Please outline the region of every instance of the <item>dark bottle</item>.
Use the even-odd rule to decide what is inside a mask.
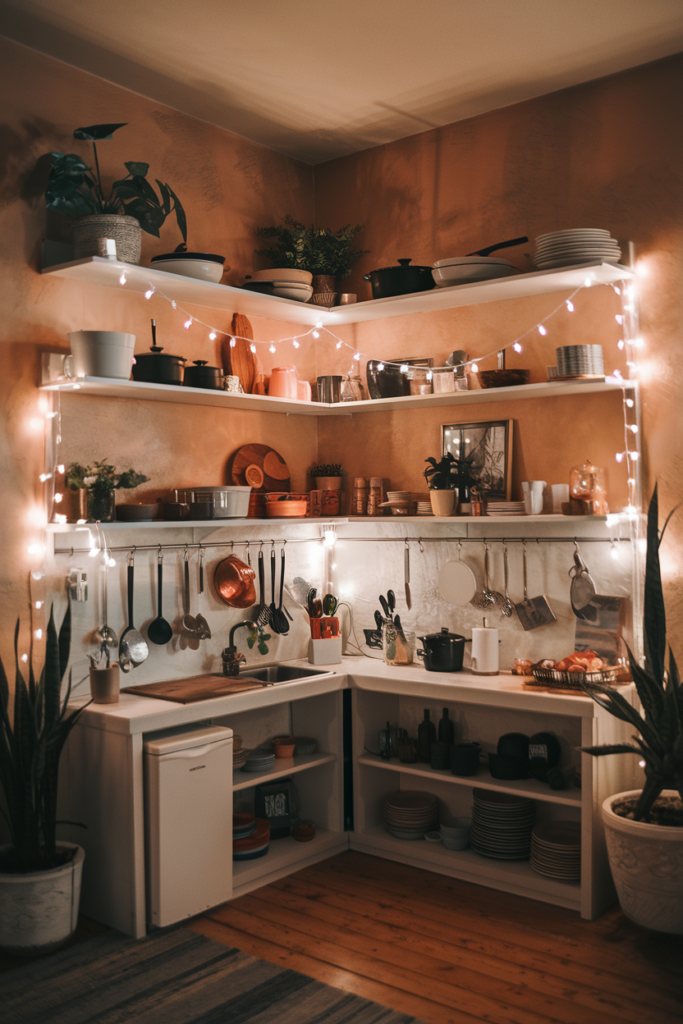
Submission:
[[[449,718],[449,712],[447,708],[444,708],[441,719],[438,726],[438,736],[439,742],[444,742],[450,744],[454,743],[454,724]]]
[[[385,729],[380,731],[379,736],[379,752],[381,757],[388,760],[391,756],[391,729],[390,724],[388,721]]]
[[[436,741],[436,730],[434,725],[430,720],[430,713],[428,709],[424,710],[424,720],[418,725],[418,738],[417,743],[418,757],[421,762],[427,763],[431,763],[431,744]]]

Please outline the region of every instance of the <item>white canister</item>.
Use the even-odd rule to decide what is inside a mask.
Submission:
[[[472,629],[471,670],[474,674],[491,675],[499,674],[499,637],[497,628],[487,627],[484,618],[484,626]]]
[[[65,371],[68,376],[83,377],[89,376],[129,380],[131,374],[136,336],[128,333],[109,331],[77,331],[69,333],[71,348],[71,367],[65,366]]]

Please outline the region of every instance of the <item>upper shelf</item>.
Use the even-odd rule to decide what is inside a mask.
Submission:
[[[204,282],[154,269],[96,257],[45,267],[43,274],[144,293],[151,287],[176,301],[310,326],[340,325],[469,305],[576,289],[590,278],[592,284],[606,284],[633,277],[633,272],[628,267],[599,261],[560,269],[517,274],[507,278],[462,285],[382,299],[371,300],[329,309],[278,297],[264,295],[225,285]],[[121,285],[120,278],[125,270],[125,283]]]

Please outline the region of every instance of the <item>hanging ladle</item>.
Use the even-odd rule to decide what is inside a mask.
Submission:
[[[134,568],[134,557],[132,551],[128,558],[127,582],[128,624],[122,633],[119,643],[119,663],[122,670],[127,672],[142,663],[149,655],[149,647],[141,634],[133,625]]]
[[[162,611],[163,567],[163,555],[159,549],[158,558],[157,583],[157,616],[149,625],[147,629],[148,639],[156,645],[165,645],[170,641],[173,635],[173,630],[171,625],[163,618]]]

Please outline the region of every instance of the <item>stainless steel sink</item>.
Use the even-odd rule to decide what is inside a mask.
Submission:
[[[240,672],[240,676],[258,679],[268,685],[272,685],[299,680],[315,676],[334,674],[330,669],[325,671],[295,667],[283,666],[270,666],[254,670],[246,669]]]

